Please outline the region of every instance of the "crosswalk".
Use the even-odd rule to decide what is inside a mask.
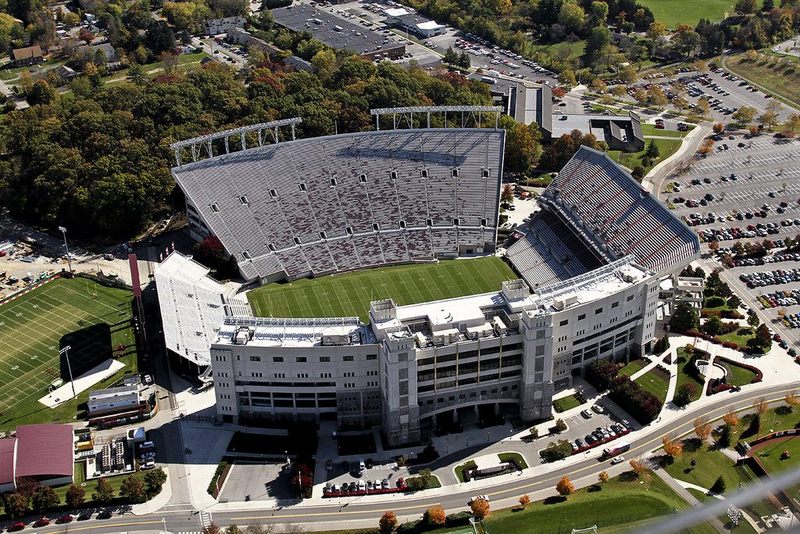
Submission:
[[[205,511],[201,511],[199,512],[200,520],[201,524],[204,529],[209,526],[212,522],[212,517],[211,513]]]

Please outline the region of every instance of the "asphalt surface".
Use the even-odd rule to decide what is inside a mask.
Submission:
[[[467,486],[454,487],[449,495],[411,497],[399,499],[394,503],[372,502],[363,497],[336,499],[324,504],[288,506],[265,510],[217,512],[211,517],[216,524],[223,526],[233,523],[239,525],[281,523],[295,523],[327,529],[346,528],[375,523],[384,511],[391,509],[401,518],[418,517],[429,507],[436,504],[442,505],[448,512],[466,509],[468,498],[476,492]],[[779,385],[732,394],[716,408],[688,411],[677,419],[659,427],[657,431],[637,439],[627,438],[633,447],[624,455],[628,459],[647,456],[650,452],[660,447],[662,435],[680,436],[694,431],[692,423],[700,414],[710,420],[721,418],[729,409],[738,410],[749,408],[756,399],[765,398],[769,401],[781,401],[786,393],[795,389],[792,385]],[[161,530],[165,526],[169,532],[196,532],[201,530],[201,514],[187,505],[171,505],[155,513],[144,516],[134,516],[128,513],[115,513],[112,518],[105,520],[92,519],[84,522],[75,522],[69,525],[69,532],[83,532],[111,533]],[[556,469],[551,473],[538,477],[534,480],[526,479],[503,483],[480,492],[489,496],[494,508],[513,506],[520,495],[541,490],[551,490],[563,474],[563,469]],[[611,467],[608,461],[600,461],[596,458],[590,458],[570,465],[569,470],[573,482],[585,477],[594,477],[603,470],[614,476],[629,469],[627,462]],[[54,525],[36,530],[43,533],[64,531],[66,526]]]

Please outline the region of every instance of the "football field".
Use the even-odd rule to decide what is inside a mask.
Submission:
[[[391,298],[399,305],[416,303],[500,290],[502,281],[518,278],[511,268],[499,257],[483,257],[472,259],[448,260],[433,264],[415,264],[372,269],[311,279],[303,279],[289,283],[273,284],[251,291],[247,295],[255,314],[259,316],[286,317],[330,317],[359,316],[364,322],[368,321],[369,301]]]
[[[59,349],[66,344],[71,345],[70,358],[74,370],[80,366],[80,360],[91,360],[110,357],[114,351],[126,368],[96,387],[104,387],[119,379],[123,373],[136,369],[136,348],[131,322],[131,291],[107,287],[84,278],[54,280],[14,300],[0,305],[0,429],[12,428],[19,423],[25,423],[74,420],[80,402],[85,402],[88,392],[78,395],[78,399],[63,404],[55,409],[47,408],[37,400],[48,393],[48,385],[65,374],[60,364]]]

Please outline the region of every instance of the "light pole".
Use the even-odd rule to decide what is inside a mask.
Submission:
[[[62,232],[66,254],[68,262],[68,267],[71,274],[73,272],[71,264],[71,259],[68,247],[68,245],[66,237],[66,233],[67,229],[63,226],[58,226],[58,230]]]
[[[73,399],[77,396],[74,383],[74,379],[72,373],[71,367],[68,354],[68,351],[71,350],[71,346],[67,345],[59,351],[59,354],[65,356],[66,361],[70,378],[70,381],[73,393]]]

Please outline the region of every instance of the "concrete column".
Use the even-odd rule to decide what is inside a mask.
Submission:
[[[458,421],[458,416],[457,409],[454,408],[452,411],[452,419],[453,423],[457,423]]]

